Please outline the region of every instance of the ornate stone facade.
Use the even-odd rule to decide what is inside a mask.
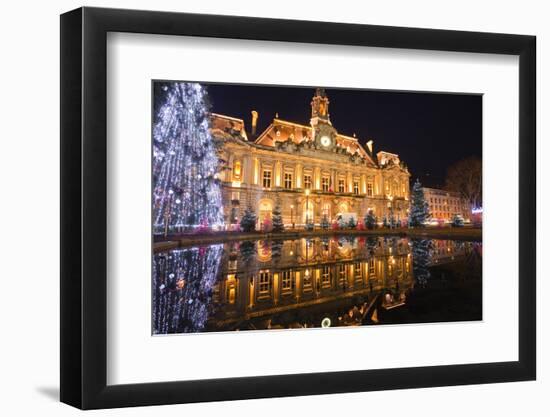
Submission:
[[[380,219],[391,212],[397,220],[405,220],[408,212],[409,186],[410,175],[406,166],[399,159],[398,155],[382,151],[374,154],[372,140],[364,148],[356,137],[343,135],[337,132],[330,120],[328,97],[323,89],[317,89],[311,103],[311,117],[310,126],[303,125],[275,118],[263,132],[256,134],[257,113],[253,110],[251,131],[247,133],[243,120],[220,114],[212,114],[211,132],[220,143],[220,158],[223,162],[219,174],[223,188],[224,214],[226,225],[237,224],[247,205],[258,214],[258,227],[271,217],[273,208],[278,204],[282,210],[283,220],[287,227],[301,227],[309,220],[318,225],[325,216],[332,223],[342,213],[362,221],[369,209]]]

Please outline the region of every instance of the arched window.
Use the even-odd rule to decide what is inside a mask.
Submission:
[[[304,224],[308,222],[309,221],[310,223],[315,221],[314,216],[314,203],[311,198],[304,200],[303,207],[303,222]]]
[[[260,222],[264,222],[266,219],[269,220],[271,219],[273,206],[271,200],[263,199],[265,200],[260,200],[259,205],[259,218]]]
[[[272,251],[271,242],[266,240],[261,240],[257,242],[257,258],[259,262],[267,262],[271,260],[272,255]]]
[[[331,204],[329,203],[324,203],[322,207],[322,216],[325,217],[330,221],[331,219]]]
[[[343,202],[339,204],[338,209],[339,209],[339,213],[347,213],[349,211],[348,204],[345,202]]]

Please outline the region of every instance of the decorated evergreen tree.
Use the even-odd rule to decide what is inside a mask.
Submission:
[[[389,224],[388,218],[385,214],[383,217],[383,221],[382,221],[384,229],[385,228],[389,228],[390,226],[390,222]]]
[[[240,226],[242,231],[247,232],[251,232],[255,230],[256,226],[257,217],[256,215],[250,206],[248,206],[245,210],[242,217],[240,221]]]
[[[389,221],[389,226],[390,228],[394,228],[398,227],[398,223],[396,218],[393,212],[393,211],[390,212]]]
[[[282,216],[281,209],[278,203],[277,203],[272,212],[272,231],[275,232],[283,232],[284,230],[284,225]]]
[[[426,221],[430,218],[429,207],[424,195],[421,183],[417,179],[413,186],[411,195],[411,199],[409,217],[409,225],[412,227],[419,227],[423,226]]]
[[[364,221],[365,227],[370,230],[371,230],[375,229],[376,225],[376,219],[374,215],[372,210],[369,210],[365,216]]]
[[[305,225],[305,229],[308,231],[313,231],[314,229],[314,221],[313,223],[312,219],[307,219],[307,221]]]
[[[455,213],[452,219],[452,224],[451,222],[452,227],[463,227],[464,225],[464,221],[463,219],[460,215],[456,214]]]
[[[350,217],[350,218],[347,225],[350,229],[355,229],[357,225],[356,221],[355,221],[354,217]]]
[[[342,216],[339,216],[337,220],[339,229],[342,230],[346,228],[347,226],[347,221],[346,223]]]
[[[162,234],[195,228],[199,226],[210,228],[223,225],[223,213],[220,182],[217,178],[217,173],[219,161],[213,139],[211,135],[206,91],[199,83],[170,83],[162,86],[153,131],[153,234]]]
[[[320,224],[320,225],[323,230],[327,230],[329,229],[331,225],[326,214],[322,217]]]

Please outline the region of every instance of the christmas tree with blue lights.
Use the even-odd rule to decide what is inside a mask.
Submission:
[[[413,186],[411,194],[410,210],[409,215],[409,225],[412,227],[419,227],[423,226],[426,221],[431,217],[429,210],[429,206],[425,198],[421,183],[417,179]]]

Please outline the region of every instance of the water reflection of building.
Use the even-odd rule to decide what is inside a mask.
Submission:
[[[460,259],[464,257],[466,253],[466,246],[468,243],[456,241],[446,240],[435,240],[431,242],[430,255],[430,264],[438,264],[450,262]]]
[[[384,239],[303,239],[282,242],[282,247],[277,249],[277,256],[273,257],[273,247],[261,240],[256,243],[258,255],[255,261],[251,263],[244,259],[236,259],[236,244],[229,252],[229,258],[224,275],[214,290],[213,300],[218,306],[214,322],[222,329],[228,328],[243,321],[334,302],[360,296],[374,295],[386,289],[397,292],[392,297],[404,299],[405,293],[413,284],[412,263],[409,245],[405,239],[393,239],[391,243],[384,244]]]
[[[355,213],[361,220],[370,208],[379,218],[392,211],[396,218],[405,219],[407,215],[409,191],[409,172],[397,155],[382,151],[374,153],[372,140],[364,147],[356,137],[339,134],[330,121],[329,100],[323,89],[317,89],[311,103],[311,116],[310,125],[303,125],[283,120],[276,116],[264,132],[255,132],[258,114],[254,111],[251,129],[246,131],[244,120],[217,114],[212,115],[212,135],[223,142],[220,155],[225,167],[220,171],[226,224],[236,223],[248,205],[258,214],[259,221],[269,219],[276,204],[280,202],[284,224],[304,224],[308,219],[318,224],[325,215],[330,222],[340,213]]]
[[[319,327],[326,317],[333,324],[357,325],[376,321],[375,316],[364,317],[380,308],[388,310],[405,305],[411,290],[418,284],[424,286],[430,275],[429,268],[448,263],[462,260],[472,244],[467,242],[422,239],[362,237],[319,238],[279,241],[262,240],[225,243],[221,245],[213,245],[202,248],[180,249],[154,255],[154,333],[165,333],[299,327]]]

